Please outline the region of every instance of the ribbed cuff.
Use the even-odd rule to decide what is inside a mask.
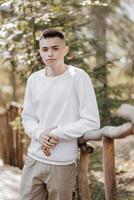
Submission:
[[[37,129],[35,134],[35,138],[39,141],[39,140],[41,133],[45,132],[44,131],[43,129]]]

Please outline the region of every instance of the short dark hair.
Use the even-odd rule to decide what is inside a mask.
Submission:
[[[47,28],[49,29],[45,29],[42,34],[40,38],[40,40],[44,38],[44,39],[49,38],[57,37],[61,39],[65,40],[65,38],[63,32],[55,28]]]

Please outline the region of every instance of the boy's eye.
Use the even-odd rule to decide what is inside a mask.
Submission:
[[[58,48],[54,48],[54,50],[58,50]]]
[[[41,50],[45,52],[48,50],[46,49]]]

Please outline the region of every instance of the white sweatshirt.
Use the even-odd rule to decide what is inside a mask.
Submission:
[[[46,68],[38,71],[32,74],[28,79],[26,89],[22,114],[22,121],[25,131],[31,138],[31,143],[28,150],[28,155],[37,160],[48,164],[61,165],[65,165],[70,164],[76,161],[77,154],[78,152],[77,139],[83,135],[86,131],[99,129],[100,125],[99,114],[95,95],[92,83],[87,73],[83,70],[70,65],[69,65],[67,70],[63,73],[57,76],[51,77],[46,76],[45,73]],[[54,129],[50,132],[60,138],[60,142],[55,147],[51,149],[51,156],[47,157],[42,151],[42,146],[39,141],[39,137],[42,132],[49,128],[56,126],[58,127]]]

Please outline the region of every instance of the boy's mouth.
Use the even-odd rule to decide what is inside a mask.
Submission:
[[[53,61],[57,59],[55,59],[48,59],[45,61]]]

